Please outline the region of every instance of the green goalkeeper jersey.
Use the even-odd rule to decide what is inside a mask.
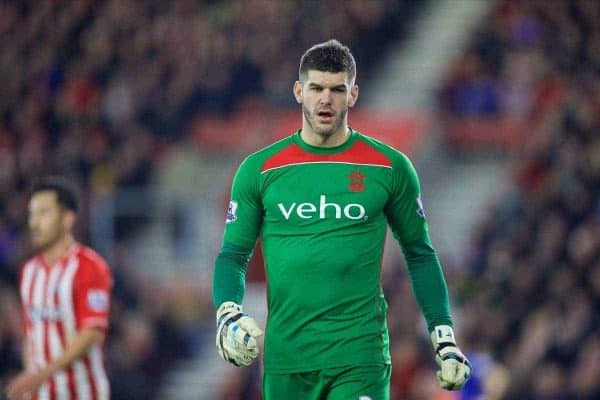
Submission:
[[[386,314],[387,305],[381,287],[381,265],[386,231],[388,223],[400,245],[429,240],[416,172],[407,157],[395,149],[352,129],[348,140],[342,145],[331,148],[314,147],[304,142],[298,132],[246,157],[235,175],[225,226],[224,242],[243,249],[253,249],[257,236],[261,237],[267,278],[268,314],[264,351],[265,369],[270,372],[299,372],[348,365],[390,363]],[[442,313],[448,314],[445,323],[450,323],[447,301]],[[443,275],[441,289],[447,296]]]

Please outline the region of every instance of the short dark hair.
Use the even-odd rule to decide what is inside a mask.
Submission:
[[[59,206],[63,208],[77,213],[79,208],[79,200],[77,190],[74,185],[65,178],[61,176],[48,176],[40,179],[33,184],[31,188],[29,197],[31,198],[34,194],[44,191],[52,191],[56,193]]]
[[[349,48],[335,39],[330,39],[328,41],[314,45],[304,53],[300,61],[299,74],[299,78],[302,82],[307,76],[309,70],[313,70],[336,73],[339,72],[346,72],[350,82],[354,82],[356,75],[356,62]]]

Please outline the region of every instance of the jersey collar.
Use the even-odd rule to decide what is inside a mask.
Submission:
[[[294,133],[293,138],[294,143],[295,143],[304,150],[311,153],[318,154],[334,154],[342,152],[350,148],[356,139],[357,135],[356,131],[349,127],[350,133],[346,141],[338,146],[330,147],[320,147],[311,145],[305,142],[301,137],[301,129]]]
[[[43,255],[43,253],[39,253],[37,257],[41,264],[44,268],[49,269],[57,265],[61,266],[65,265],[68,260],[75,253],[80,249],[80,245],[77,241],[73,241],[61,256],[51,265],[50,264]]]

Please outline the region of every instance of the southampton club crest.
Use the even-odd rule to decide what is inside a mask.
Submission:
[[[353,192],[362,192],[365,190],[364,183],[366,176],[359,171],[360,170],[356,170],[351,173],[347,176],[350,180],[349,189]]]

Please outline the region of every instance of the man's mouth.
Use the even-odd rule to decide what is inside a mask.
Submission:
[[[330,111],[319,111],[317,114],[319,121],[323,123],[328,123],[333,121],[335,117],[335,113],[334,113]]]

